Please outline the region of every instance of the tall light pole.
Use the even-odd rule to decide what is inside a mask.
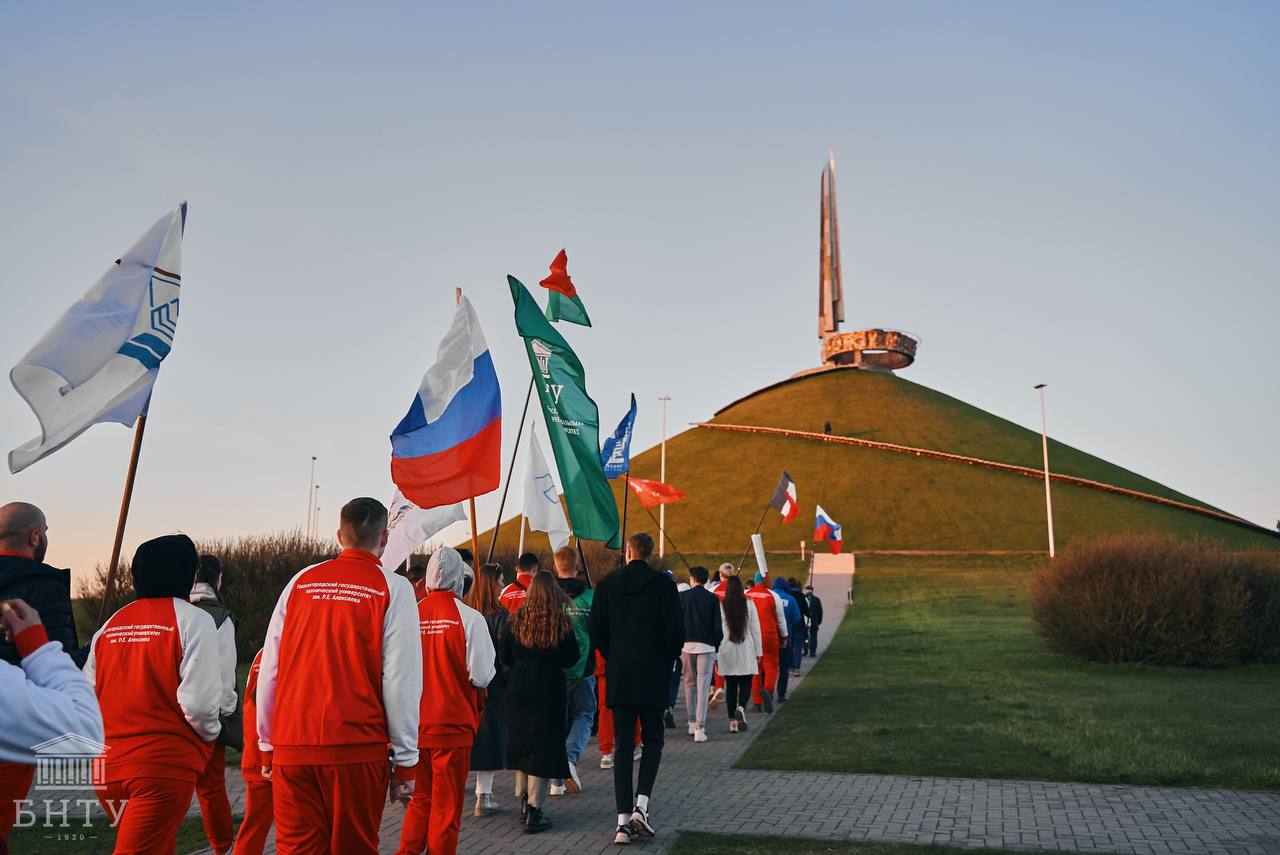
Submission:
[[[1040,392],[1040,400],[1042,420],[1042,446],[1047,523],[1049,558],[1055,557],[1055,545],[1050,484],[1050,476],[1047,443],[1047,424],[1045,406],[1045,389],[1047,384],[1040,383],[1033,387]]]
[[[314,454],[311,458],[311,464],[305,529],[307,539],[311,539],[311,525],[312,519],[313,497],[315,486],[315,470],[317,458]]]
[[[662,438],[660,458],[660,481],[666,483],[665,467],[667,432],[667,403],[670,399],[670,395],[663,395],[658,398],[662,405]],[[659,506],[659,559],[663,558],[665,554],[665,504]]]

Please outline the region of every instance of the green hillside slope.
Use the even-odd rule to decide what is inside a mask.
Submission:
[[[688,500],[667,507],[668,531],[683,551],[704,553],[743,550],[782,469],[797,481],[803,515],[785,527],[775,511],[766,516],[762,531],[769,550],[798,550],[800,541],[811,537],[814,503],[819,503],[843,525],[846,548],[861,550],[1040,550],[1046,548],[1042,481],[975,466],[812,440],[691,428],[667,441],[667,481],[689,494]],[[947,396],[889,374],[844,370],[811,375],[769,387],[718,412],[714,422],[821,432],[824,420],[830,422],[834,434],[934,449],[1029,467],[1040,466],[1040,435]],[[1076,539],[1131,532],[1163,532],[1219,539],[1235,549],[1280,548],[1276,537],[1187,511],[1076,485],[1053,485],[1056,539],[1060,547]],[[1052,470],[1189,503],[1203,504],[1146,478],[1065,445],[1051,441],[1050,456]],[[636,477],[658,479],[659,455],[656,447],[632,458]],[[627,513],[628,531],[657,528],[633,499]],[[499,543],[514,549],[517,528],[513,520],[503,525]],[[622,479],[614,487],[621,506]]]

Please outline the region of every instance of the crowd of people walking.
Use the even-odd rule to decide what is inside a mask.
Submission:
[[[497,776],[512,772],[512,814],[529,835],[552,828],[551,799],[582,792],[581,765],[595,730],[602,768],[613,770],[616,845],[657,834],[652,804],[677,692],[683,686],[689,739],[698,744],[710,740],[708,713],[726,704],[729,735],[746,730],[748,705],[765,712],[786,698],[788,676],[815,647],[822,606],[811,590],[758,574],[746,590],[733,565],[722,564],[713,583],[704,567],[691,567],[687,584],[652,566],[653,538],[641,532],[626,539],[624,565],[591,584],[570,546],[556,551],[552,570],[530,552],[518,557],[514,581],[503,586],[502,566],[486,563],[472,575],[470,554],[444,546],[403,575],[383,570],[379,559],[387,541],[387,509],[374,499],[358,498],[341,508],[338,556],[298,571],[281,592],[242,695],[236,684],[235,618],[220,596],[224,570],[216,556],[200,555],[185,534],[158,538],[140,545],[130,566],[136,599],[114,612],[83,650],[76,636],[66,573],[44,565],[48,527],[40,510],[17,502],[0,508],[0,685],[22,724],[0,736],[0,851],[4,855],[16,808],[31,787],[35,745],[70,733],[102,754],[99,799],[116,828],[116,853],[170,853],[194,795],[209,843],[217,855],[261,853],[273,826],[278,853],[375,853],[385,803],[405,806],[398,854],[456,852],[470,773],[475,772],[473,817],[484,818],[503,812]],[[244,818],[235,830],[225,787],[226,748],[239,750],[246,791]]]

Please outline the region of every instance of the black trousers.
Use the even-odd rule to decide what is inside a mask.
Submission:
[[[778,656],[779,667],[777,685],[777,694],[780,699],[785,699],[787,695],[791,667],[790,658],[790,644],[786,645],[780,645]]]
[[[615,736],[614,775],[615,799],[618,813],[630,812],[635,805],[632,786],[633,753],[627,746],[634,746],[637,722],[640,726],[643,752],[634,794],[651,796],[660,764],[665,737],[663,709],[628,706],[612,706]]]
[[[807,651],[810,656],[816,655],[818,643],[817,638],[819,627],[811,625],[808,630],[806,641]]]
[[[741,676],[724,676],[726,692],[726,708],[730,719],[734,718],[737,707],[741,706],[745,709],[749,705],[752,679],[752,675],[745,675]]]

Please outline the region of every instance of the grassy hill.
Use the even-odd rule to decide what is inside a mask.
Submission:
[[[782,469],[797,480],[802,516],[785,527],[775,511],[767,515],[761,531],[769,550],[799,550],[799,541],[811,537],[814,503],[820,504],[843,525],[846,547],[858,550],[1043,550],[1045,546],[1043,483],[1038,480],[976,466],[804,439],[692,429],[668,439],[667,481],[689,494],[689,499],[667,507],[668,532],[684,552],[741,552]],[[713,422],[822,432],[824,421],[831,423],[833,434],[939,450],[1028,467],[1041,466],[1040,435],[946,395],[892,375],[840,369],[793,379],[768,387],[719,411]],[[1280,538],[1187,511],[1074,485],[1053,484],[1055,527],[1059,547],[1075,539],[1123,532],[1161,532],[1216,538],[1237,549],[1280,549]],[[1202,506],[1209,506],[1149,479],[1051,439],[1051,470]],[[660,455],[655,447],[633,457],[632,473],[641,478],[658,479]],[[634,500],[628,510],[628,531],[657,528]],[[503,524],[498,542],[508,549],[515,549],[515,520]],[[621,507],[622,479],[614,485]]]

